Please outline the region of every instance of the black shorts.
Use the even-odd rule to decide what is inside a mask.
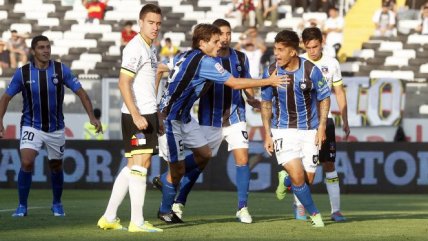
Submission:
[[[145,117],[148,123],[148,127],[144,130],[140,130],[136,127],[130,114],[122,113],[122,132],[123,140],[125,151],[125,157],[129,158],[136,154],[152,153],[153,155],[158,154],[159,150],[158,145],[158,134],[157,136],[158,128],[158,122],[157,113],[150,114],[141,116]],[[138,140],[143,132],[145,140],[145,145],[144,141]]]
[[[331,162],[335,162],[336,154],[336,150],[335,131],[335,127],[334,122],[332,118],[328,118],[327,122],[326,131],[326,139],[322,146],[320,151],[319,152],[319,160],[320,162],[324,162],[328,161]]]

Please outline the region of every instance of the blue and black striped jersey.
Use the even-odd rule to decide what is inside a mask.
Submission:
[[[231,74],[223,68],[221,64],[214,58],[204,54],[200,49],[192,49],[177,56],[174,60],[174,67],[170,74],[166,88],[163,93],[159,106],[159,110],[166,116],[166,120],[178,120],[184,123],[188,123],[191,119],[190,111],[194,103],[210,85],[206,85],[207,82],[224,83],[230,78]]]
[[[203,95],[202,95],[199,101],[198,118],[200,125],[208,126],[221,127],[229,126],[241,122],[245,122],[245,103],[242,97],[242,90],[235,90],[223,84],[216,83]],[[218,58],[224,69],[231,73],[234,77],[241,78],[251,78],[249,71],[249,64],[248,59],[245,54],[230,47],[230,54],[228,57]]]
[[[262,87],[262,101],[272,101],[272,115],[271,128],[295,128],[305,130],[315,129],[319,126],[318,109],[318,102],[330,96],[330,89],[319,68],[309,61],[303,58],[299,57],[299,67],[295,72],[290,72],[276,65],[276,62],[269,66],[264,73],[264,78],[268,77],[277,69],[277,75],[288,75],[290,83],[286,86],[280,88],[270,86]]]
[[[9,96],[13,96],[22,91],[23,102],[23,106],[21,122],[21,126],[29,126],[45,132],[53,132],[64,128],[63,104],[64,96],[64,84],[74,92],[80,89],[81,85],[77,78],[72,73],[70,69],[62,63],[54,61],[49,61],[49,66],[45,69],[39,69],[35,67],[33,63],[29,63],[17,69],[6,91]]]

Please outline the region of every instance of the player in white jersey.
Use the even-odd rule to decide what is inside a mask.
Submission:
[[[159,129],[157,115],[156,93],[157,87],[156,75],[157,67],[156,53],[150,44],[157,38],[160,28],[162,16],[160,8],[153,4],[146,4],[141,10],[139,16],[140,33],[133,38],[123,50],[122,64],[119,79],[119,88],[123,99],[122,114],[122,133],[126,156],[129,164],[122,169],[115,181],[109,203],[105,212],[98,222],[98,226],[103,229],[123,229],[117,214],[118,208],[129,189],[129,193],[131,201],[131,220],[128,228],[128,232],[161,232],[163,230],[155,227],[143,219],[143,210],[146,187],[147,171],[150,165],[152,155],[158,154],[158,142],[157,133]]]
[[[322,54],[322,50],[323,38],[320,29],[314,27],[306,28],[302,33],[302,41],[307,52],[301,56],[311,61],[320,69],[330,88],[335,94],[342,118],[342,126],[346,140],[350,133],[347,115],[347,111],[346,94],[343,85],[340,66],[336,59]],[[340,211],[340,196],[339,179],[335,167],[336,148],[335,133],[335,127],[330,110],[328,117],[326,132],[326,140],[322,146],[319,155],[319,160],[322,164],[324,173],[326,174],[325,181],[329,196],[331,205],[331,219],[337,222],[346,221]],[[286,189],[284,181],[287,174],[283,172],[279,173],[280,181],[277,191],[277,197],[282,200]],[[295,196],[296,218],[301,219],[301,214],[305,212],[298,199]],[[308,172],[309,183],[313,183],[315,173]]]

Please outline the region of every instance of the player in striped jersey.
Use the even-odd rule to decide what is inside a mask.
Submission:
[[[346,94],[343,85],[339,62],[335,59],[322,54],[323,37],[320,29],[315,27],[311,28],[306,28],[302,33],[302,39],[306,52],[302,57],[311,61],[320,69],[327,82],[330,89],[334,90],[336,98],[340,111],[342,119],[342,126],[346,140],[350,133],[347,115],[347,111]],[[335,169],[336,146],[335,135],[335,127],[331,112],[329,112],[328,117],[326,131],[326,140],[321,147],[319,155],[319,159],[325,173],[326,174],[325,181],[330,200],[331,208],[331,219],[337,222],[346,221],[340,210],[340,191],[338,174]],[[309,183],[312,184],[314,179],[315,173],[307,173]],[[280,180],[278,190],[284,190],[284,180]],[[299,207],[299,201],[295,196],[296,206]],[[285,176],[284,174],[278,176]]]
[[[177,187],[184,174],[194,171],[202,171],[213,154],[207,141],[198,124],[190,115],[190,111],[194,103],[206,90],[210,85],[205,84],[213,82],[226,85],[234,89],[241,89],[271,85],[276,86],[286,83],[281,76],[274,75],[267,79],[259,80],[253,80],[245,78],[237,78],[223,68],[221,64],[215,59],[221,46],[220,39],[221,31],[216,26],[208,24],[200,24],[195,27],[193,35],[192,49],[176,57],[174,67],[170,74],[167,86],[163,94],[160,104],[160,115],[164,121],[165,135],[160,138],[159,145],[161,155],[168,161],[169,169],[167,174],[161,176],[163,197],[158,215],[160,219],[168,223],[183,222],[171,209],[177,192]],[[184,147],[191,149],[194,156],[194,165],[190,166],[185,164]]]
[[[330,89],[320,70],[311,62],[298,56],[299,37],[294,31],[285,30],[276,34],[274,45],[274,53],[276,60],[264,73],[264,78],[274,74],[286,76],[291,83],[281,88],[271,87],[262,87],[262,106],[261,110],[263,125],[266,131],[265,140],[265,148],[270,155],[274,150],[278,163],[289,173],[291,180],[291,186],[293,191],[309,213],[314,227],[324,227],[320,212],[316,207],[312,199],[309,187],[305,180],[305,172],[315,172],[318,162],[318,151],[325,139],[325,133],[327,117],[330,105]]]
[[[245,116],[245,103],[242,94],[242,90],[235,90],[221,83],[214,83],[212,87],[200,98],[198,112],[198,121],[212,151],[212,156],[216,155],[221,143],[225,139],[229,145],[229,150],[232,150],[235,158],[236,166],[236,183],[238,195],[238,209],[236,216],[240,222],[247,223],[251,223],[252,219],[247,207],[250,174],[250,170],[248,164],[248,138],[246,121]],[[229,22],[223,19],[217,19],[212,23],[219,28],[221,32],[220,39],[221,46],[217,60],[221,63],[223,67],[235,77],[250,78],[248,59],[245,54],[237,50],[230,48],[231,38],[231,27]],[[200,170],[197,168],[185,174],[181,181],[179,193],[171,209],[176,213],[178,217],[182,218],[184,207],[186,203],[187,197],[200,174]],[[260,108],[260,102],[254,98],[253,89],[246,89],[247,101],[256,108]],[[188,168],[196,165],[192,154],[185,157],[186,167]],[[160,182],[154,180],[155,184]]]
[[[3,118],[10,101],[17,93],[22,92],[23,102],[23,108],[21,122],[20,150],[21,158],[21,168],[18,175],[18,183],[19,205],[12,216],[17,217],[27,216],[27,202],[32,180],[32,174],[35,159],[43,144],[47,147],[53,195],[52,211],[55,216],[65,216],[61,200],[64,178],[62,164],[65,143],[63,107],[64,93],[64,85],[72,90],[80,99],[89,117],[91,124],[95,126],[97,132],[102,132],[101,122],[95,118],[91,102],[87,94],[76,77],[72,73],[70,69],[62,63],[50,60],[51,54],[51,46],[48,37],[39,35],[33,38],[31,44],[31,50],[34,60],[18,69],[15,73],[9,85],[0,100],[0,138],[4,135]]]

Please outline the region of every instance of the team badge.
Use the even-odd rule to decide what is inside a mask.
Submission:
[[[321,70],[323,74],[328,74],[329,73],[328,68],[327,66],[321,66]]]
[[[317,155],[313,155],[313,163],[316,165],[320,164],[319,163],[319,156]]]
[[[242,131],[242,134],[245,139],[248,140],[248,132],[246,131]]]
[[[300,88],[303,90],[306,89],[307,86],[305,82],[301,82],[300,84]]]
[[[52,75],[52,80],[53,84],[56,84],[54,85],[58,84],[59,80],[58,81],[58,76],[56,73]]]
[[[239,65],[237,65],[237,71],[240,71],[238,72],[242,71],[242,67]]]

